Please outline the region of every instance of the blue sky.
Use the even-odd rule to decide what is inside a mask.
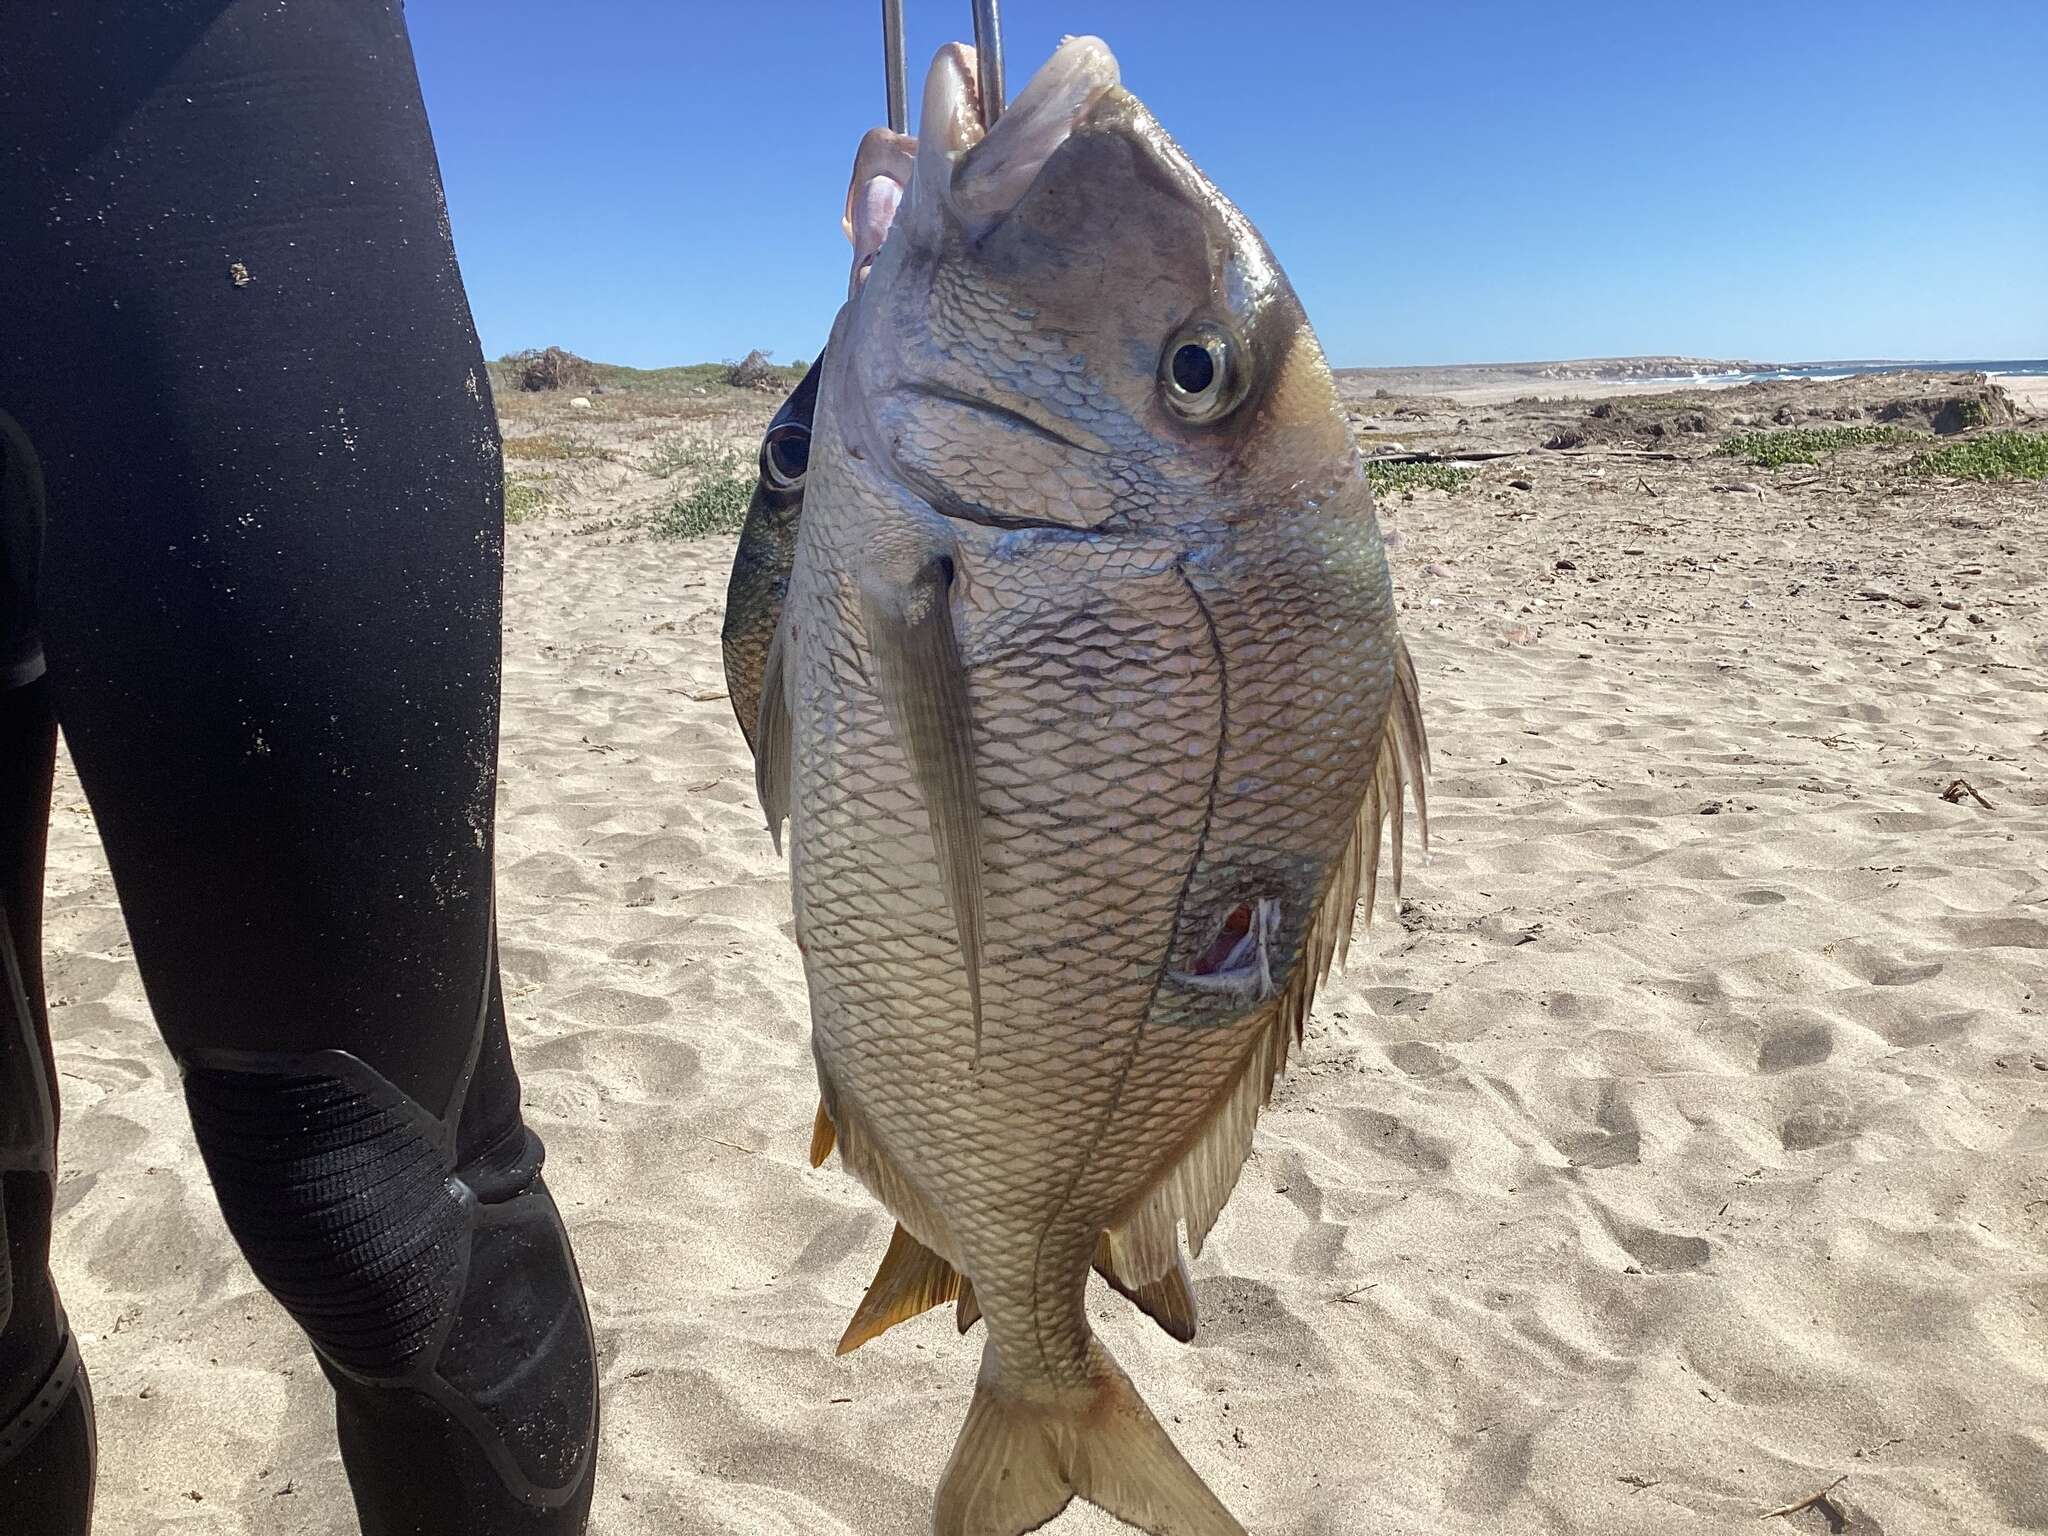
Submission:
[[[2048,4],[2041,0],[1779,0],[1775,3],[1296,0],[1004,0],[1011,94],[1066,32],[1096,32],[1112,45],[1129,86],[1268,236],[1336,364],[1371,365],[1663,353],[1767,359],[2048,356]],[[547,343],[642,367],[736,356],[758,345],[785,359],[813,355],[843,293],[847,256],[838,221],[855,143],[883,115],[878,2],[787,0],[771,5],[639,0],[412,0],[408,12],[467,284],[488,353]],[[906,0],[913,101],[933,50],[970,32],[967,0]]]

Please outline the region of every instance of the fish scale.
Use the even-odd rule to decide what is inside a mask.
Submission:
[[[1001,1203],[1015,1228],[996,1237],[1012,1249],[985,1265],[967,1256],[979,1234],[916,1232],[929,1245],[958,1253],[969,1272],[1000,1273],[1019,1252],[1042,1250],[1047,1214],[1065,1204],[1069,1144],[1095,1135],[1115,1098],[1114,1069],[1129,1047],[1109,1029],[1089,1052],[1041,1026],[1066,1016],[1077,993],[1128,1015],[1147,1004],[1163,964],[1156,936],[1171,917],[1199,840],[1210,762],[1184,753],[1185,725],[1158,750],[1160,780],[1192,763],[1179,813],[1161,820],[1157,781],[1133,773],[1129,714],[1102,720],[1091,736],[1074,699],[1116,665],[1113,638],[1145,629],[1148,648],[1207,651],[1209,634],[1192,602],[1183,601],[1176,635],[1148,614],[1106,618],[1097,605],[1060,615],[1047,608],[1090,590],[1068,579],[1047,589],[1011,560],[994,567],[981,603],[1038,616],[1030,632],[1003,637],[1003,654],[970,650],[976,715],[988,731],[977,743],[991,910],[1005,915],[985,962],[984,1005],[993,1021],[976,1064],[949,917],[940,901],[922,806],[904,790],[911,774],[867,673],[843,666],[845,647],[811,651],[794,676],[799,699],[813,686],[831,702],[832,776],[812,782],[800,765],[791,838],[800,859],[806,956],[834,994],[814,997],[814,1046],[840,1097],[862,1103],[880,1148],[933,1145],[938,1157],[903,1159],[935,1205]],[[1077,1281],[1110,1210],[1136,1190],[1095,1189],[1068,1215]],[[862,517],[806,520],[805,540],[852,534],[849,548],[798,548],[825,570],[857,558]],[[1152,690],[1136,715],[1165,730],[1201,700]],[[859,627],[842,586],[823,587],[828,613],[806,623]],[[926,1091],[909,1097],[895,1090],[906,1051],[925,1065]],[[1042,824],[1047,787],[1090,812]],[[846,924],[840,912],[874,908],[914,920]],[[1002,1316],[1001,1283],[976,1286],[986,1316]],[[967,1069],[952,1078],[930,1068],[947,1055]],[[838,447],[828,427],[816,452],[829,463]],[[810,497],[829,497],[831,481],[814,477]]]

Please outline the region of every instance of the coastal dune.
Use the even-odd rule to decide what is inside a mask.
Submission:
[[[1896,484],[1846,459],[1795,485],[1715,463],[1544,455],[1490,463],[1462,490],[1393,492],[1381,504],[1432,743],[1431,841],[1324,992],[1229,1207],[1194,1267],[1201,1336],[1182,1348],[1098,1286],[1097,1326],[1197,1469],[1259,1536],[1413,1533],[2031,1532],[2048,1530],[2048,642],[2048,487]],[[510,535],[498,861],[505,991],[526,1096],[593,1300],[606,1397],[598,1536],[914,1536],[966,1407],[980,1347],[939,1311],[838,1360],[832,1349],[887,1243],[889,1219],[834,1163],[813,1172],[805,1157],[815,1093],[785,876],[765,834],[717,657],[728,543],[655,541],[623,526],[655,490],[619,463],[567,465],[564,509]],[[82,795],[66,768],[52,841],[48,952],[65,1119],[56,1270],[93,1377],[102,1439],[100,1529],[213,1536],[342,1536],[354,1530],[323,1381],[298,1335],[242,1264],[211,1200],[168,1057],[154,1035]],[[603,397],[573,430],[635,452],[645,430]],[[1048,1528],[1072,1536],[1124,1529],[1078,1505]]]

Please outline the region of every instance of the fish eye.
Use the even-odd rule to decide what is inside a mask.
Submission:
[[[1221,419],[1239,404],[1244,394],[1244,371],[1239,362],[1237,344],[1225,330],[1205,321],[1181,329],[1168,343],[1160,364],[1160,388],[1167,405],[1184,420],[1196,424],[1209,424]]]
[[[801,490],[806,476],[811,433],[808,428],[797,422],[784,422],[771,428],[764,439],[762,450],[762,474],[771,488],[785,492]]]

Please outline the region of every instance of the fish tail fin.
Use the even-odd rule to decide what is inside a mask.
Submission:
[[[1055,1396],[1012,1392],[1004,1381],[992,1339],[986,1349],[972,1405],[938,1489],[935,1536],[1021,1536],[1055,1517],[1076,1494],[1153,1536],[1245,1536],[1245,1532],[1181,1455],[1122,1370],[1099,1342],[1090,1341],[1088,1383]]]

